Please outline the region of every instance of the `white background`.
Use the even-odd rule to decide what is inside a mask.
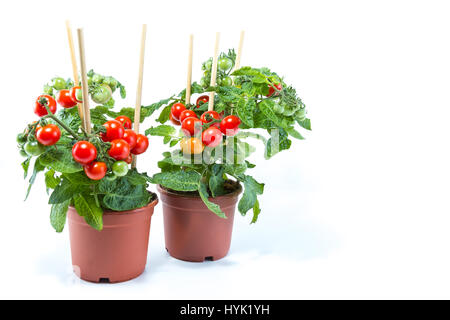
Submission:
[[[0,196],[2,206],[0,220],[0,298],[345,298],[450,298],[450,216],[449,90],[450,86],[450,8],[447,1],[128,1],[3,1],[0,5],[0,85],[3,117]],[[263,160],[261,148],[253,159],[257,166],[253,171],[255,178],[266,183],[265,194],[261,197],[262,213],[257,224],[249,225],[250,217],[236,216],[231,253],[221,261],[198,264],[176,261],[164,251],[161,204],[157,208],[152,222],[148,265],[145,273],[138,279],[118,285],[97,285],[79,281],[71,274],[68,232],[56,235],[49,223],[49,208],[42,178],[38,179],[27,202],[23,202],[26,188],[14,137],[29,122],[35,120],[31,105],[45,83],[55,75],[72,76],[64,20],[71,19],[73,27],[84,26],[88,69],[94,67],[98,72],[113,75],[127,85],[129,96],[120,106],[134,106],[141,23],[148,23],[148,41],[145,65],[143,104],[149,104],[181,90],[185,84],[188,33],[195,33],[194,62],[194,79],[200,79],[200,62],[212,55],[215,31],[222,31],[221,50],[237,47],[240,29],[246,29],[242,65],[267,66],[285,77],[286,82],[295,85],[309,110],[314,130],[302,141],[294,141],[292,148],[269,161]],[[139,169],[153,174],[163,149],[160,139],[152,138],[149,152],[138,159]],[[141,127],[146,128],[154,124],[152,118]]]

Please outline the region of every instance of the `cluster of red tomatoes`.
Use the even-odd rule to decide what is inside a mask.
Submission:
[[[147,149],[149,145],[148,139],[145,135],[137,134],[131,129],[132,123],[128,117],[124,116],[120,116],[113,120],[108,121],[102,125],[106,128],[106,132],[101,133],[102,140],[106,142],[110,142],[111,145],[108,151],[109,156],[116,160],[112,167],[113,173],[119,176],[125,175],[128,169],[126,164],[130,164],[132,160],[132,154],[136,155],[144,153]],[[93,180],[99,180],[103,178],[107,171],[107,164],[101,161],[94,161],[97,156],[97,150],[95,146],[88,141],[79,141],[72,147],[72,155],[75,161],[83,165],[86,175]]]
[[[213,148],[218,146],[223,141],[223,135],[230,136],[234,136],[239,130],[240,121],[239,117],[232,115],[224,117],[216,111],[207,111],[203,113],[199,119],[195,112],[186,108],[182,103],[175,103],[171,109],[170,120],[176,125],[181,125],[182,132],[188,137],[182,140],[180,145],[183,152],[186,153],[197,154],[202,152],[205,146]],[[209,97],[205,95],[198,98],[196,103],[198,108],[200,105],[209,101]],[[202,130],[202,125],[213,122],[206,130]],[[201,139],[193,136],[201,135]]]
[[[57,108],[57,101],[63,108],[70,108],[74,107],[78,103],[82,102],[82,94],[80,86],[76,86],[69,89],[63,89],[59,91],[56,96],[56,100],[51,96],[46,94],[42,95],[37,98],[34,110],[35,114],[41,117],[47,115],[48,113],[43,103],[42,102],[44,98],[47,102],[47,105],[52,113],[55,113]]]
[[[52,96],[44,94],[38,97],[35,102],[34,113],[40,117],[46,116],[48,113],[46,105],[53,114],[57,111],[57,101],[63,108],[71,108],[81,101],[81,87],[77,86],[70,89],[63,89],[58,92],[55,100]],[[55,144],[59,141],[61,134],[59,127],[53,124],[49,124],[42,127],[38,125],[36,128],[36,138],[41,145],[50,146]]]

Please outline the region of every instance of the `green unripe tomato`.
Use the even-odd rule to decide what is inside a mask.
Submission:
[[[52,87],[57,90],[61,90],[66,88],[66,82],[63,78],[59,77],[57,77],[52,79]]]
[[[28,154],[26,153],[24,149],[20,149],[20,151],[19,152],[22,157],[24,157],[28,158]]]
[[[43,153],[45,149],[45,147],[36,141],[27,141],[29,142],[25,143],[24,148],[25,152],[30,156],[37,156]]]
[[[110,99],[112,95],[112,91],[110,87],[109,86],[105,84],[101,84],[101,85],[97,87],[92,95],[92,100],[96,103],[100,104],[104,104],[108,102]]]
[[[104,78],[103,83],[107,84],[110,87],[113,93],[116,89],[118,84],[118,81],[112,77],[109,76]]]
[[[212,67],[212,60],[210,59],[205,62],[204,63],[202,67],[203,67],[202,69],[206,71],[210,71]]]
[[[278,114],[283,114],[284,110],[283,105],[282,107],[279,103],[275,103],[273,107],[274,112]]]
[[[21,133],[17,135],[16,140],[18,144],[22,146],[24,144],[27,142],[27,136],[25,134]]]
[[[114,174],[115,175],[119,177],[125,176],[127,174],[128,170],[128,164],[124,161],[116,161],[112,166],[112,170]]]
[[[232,86],[233,81],[232,81],[231,77],[227,77],[229,76],[226,77],[221,80],[221,81],[220,85],[223,86]]]
[[[103,82],[104,78],[102,75],[98,74],[94,74],[92,78],[92,81],[95,83],[99,84]]]
[[[233,63],[231,59],[224,57],[222,58],[220,58],[218,62],[218,68],[222,71],[227,71],[231,69],[233,65]]]
[[[204,77],[202,77],[200,81],[200,85],[205,88],[209,86],[210,80],[208,78]]]
[[[44,85],[43,93],[49,95],[53,95],[53,87],[47,84],[48,85]]]

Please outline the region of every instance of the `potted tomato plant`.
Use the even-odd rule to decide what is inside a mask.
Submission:
[[[114,104],[113,93],[118,90],[123,99],[126,94],[125,87],[113,77],[103,76],[91,70],[88,74],[88,90],[90,98],[99,105],[90,109],[92,125],[91,134],[83,127],[77,106],[83,99],[81,87],[74,86],[73,81],[57,77],[44,87],[44,92],[36,99],[34,110],[39,119],[27,125],[24,131],[18,135],[17,140],[21,154],[26,158],[22,165],[26,175],[31,171],[27,197],[38,173],[43,173],[51,207],[50,218],[51,224],[57,232],[63,231],[67,217],[69,225],[73,266],[77,275],[83,279],[94,282],[118,282],[128,280],[138,276],[143,272],[146,265],[150,223],[154,207],[158,202],[156,194],[148,191],[148,176],[129,167],[133,155],[143,154],[148,147],[148,138],[131,130],[134,108],[124,108],[117,112],[113,110]],[[57,111],[58,103],[62,108]]]
[[[229,50],[228,53],[221,53],[218,60],[217,85],[210,86],[212,58],[201,64],[204,75],[199,84],[193,83],[191,87],[191,93],[200,94],[195,104],[185,104],[185,89],[177,95],[154,104],[154,108],[164,107],[157,120],[161,125],[146,130],[147,135],[162,136],[165,143],[172,147],[179,146],[179,148],[163,153],[164,158],[157,164],[162,171],[151,176],[151,182],[157,184],[163,206],[166,250],[175,258],[190,261],[216,260],[224,257],[228,252],[230,247],[234,214],[236,203],[240,214],[245,215],[249,210],[253,210],[252,223],[256,222],[261,211],[258,198],[264,192],[264,185],[247,174],[247,170],[256,166],[245,159],[256,149],[250,143],[251,139],[262,141],[264,146],[266,159],[270,158],[280,151],[289,149],[291,145],[290,137],[303,139],[296,126],[311,130],[310,121],[306,116],[305,106],[293,87],[286,84],[280,76],[266,68],[243,67],[232,72],[236,57],[234,50]],[[209,109],[209,92],[214,92],[213,110]],[[260,133],[262,129],[267,131],[269,138]],[[181,126],[181,133],[177,133],[176,126]],[[242,198],[238,201],[238,197],[243,189]],[[172,125],[164,124],[170,120]]]

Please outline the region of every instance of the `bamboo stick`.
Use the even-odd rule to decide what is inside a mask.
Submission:
[[[66,27],[68,38],[69,47],[72,65],[74,82],[75,86],[78,86],[79,84],[78,70],[77,65],[75,51],[73,40],[72,31],[71,29],[69,20],[66,20]],[[81,121],[83,127],[86,131],[84,120],[83,109],[82,104],[78,103],[77,105],[78,111]]]
[[[240,38],[239,43],[237,54],[235,62],[235,65],[233,71],[239,69],[240,67],[242,53],[243,45],[244,40],[245,32],[243,29],[240,34]]]
[[[193,34],[190,34],[189,39],[188,59],[187,81],[186,90],[186,94],[185,103],[186,105],[190,104],[191,93],[192,73],[192,69],[193,49]]]
[[[135,109],[134,122],[134,130],[138,135],[139,133],[140,118],[141,104],[142,93],[143,79],[144,64],[145,52],[145,46],[147,26],[145,23],[142,27],[141,40],[140,55],[139,64],[139,68],[137,88],[136,99]],[[133,156],[132,164],[132,168],[136,168],[136,160],[137,162],[136,156]]]
[[[210,86],[215,86],[216,84],[217,68],[219,44],[220,37],[220,33],[216,32],[215,44],[214,51],[212,67],[211,74]],[[208,111],[212,111],[214,107],[214,91],[209,92],[209,100]]]
[[[83,97],[83,103],[82,101],[83,109],[85,130],[89,135],[91,132],[91,127],[90,114],[89,103],[88,86],[85,56],[84,38],[83,29],[79,28],[77,30],[79,46],[80,64],[82,85]]]

